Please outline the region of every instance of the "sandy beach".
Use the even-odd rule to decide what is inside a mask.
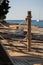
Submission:
[[[11,34],[15,35],[14,34],[16,30],[17,26],[20,28],[18,29],[24,28],[24,31],[28,32],[27,31],[27,25],[15,25],[13,24],[14,25],[9,25],[9,27],[0,27],[0,35],[1,33],[0,37],[2,37],[3,39],[1,39],[1,41],[5,48],[8,53],[12,59],[15,63],[15,65],[16,65],[15,59],[20,61],[22,63],[20,60],[23,60],[25,63],[27,60],[27,65],[28,65],[29,62],[31,64],[29,65],[35,64],[33,65],[40,64],[38,65],[43,65],[43,61],[42,63],[43,59],[43,40],[31,40],[31,52],[28,52],[27,49],[27,39],[25,37],[24,39],[18,38],[20,39],[13,37],[15,36],[11,36]],[[43,35],[43,28],[40,28],[36,26],[31,26],[31,33],[39,35]],[[6,38],[5,39],[4,36],[7,37],[10,37],[6,39]],[[9,40],[9,38],[10,38],[10,39]],[[33,61],[33,62],[32,63],[32,61]],[[21,63],[21,65],[22,65],[22,64]]]
[[[19,27],[19,29],[23,28],[25,32],[26,30],[27,32],[27,25],[23,25],[13,24],[9,24],[9,26],[8,27],[4,26],[5,27],[0,26],[0,32],[3,31],[3,32],[6,31],[11,32],[15,32],[16,28]],[[41,28],[37,26],[31,26],[31,32],[33,33],[37,33],[40,34],[38,33],[43,34],[43,28]],[[5,29],[6,29],[6,30],[5,31]]]

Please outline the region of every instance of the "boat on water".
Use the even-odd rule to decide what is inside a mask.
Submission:
[[[35,21],[40,22],[40,20],[38,19]]]

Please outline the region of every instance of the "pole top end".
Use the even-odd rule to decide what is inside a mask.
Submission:
[[[32,16],[31,15],[31,11],[28,11],[27,14],[27,16],[31,18]]]
[[[31,11],[27,11],[27,17],[25,19],[26,21],[31,19],[32,18]]]

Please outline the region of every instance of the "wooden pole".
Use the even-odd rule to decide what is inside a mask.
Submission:
[[[28,41],[27,50],[30,51],[31,49],[31,11],[28,11],[27,15],[26,20],[28,23],[28,27],[27,38],[28,38],[27,41]]]

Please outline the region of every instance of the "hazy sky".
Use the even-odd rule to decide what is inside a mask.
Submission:
[[[39,19],[37,18],[42,19],[43,19],[43,0],[8,0],[10,1],[9,5],[12,7],[9,9],[9,13],[7,14],[7,18],[5,18],[10,20],[11,19],[15,20],[16,19],[25,19],[26,15],[27,15],[27,11],[32,11],[32,19]]]

